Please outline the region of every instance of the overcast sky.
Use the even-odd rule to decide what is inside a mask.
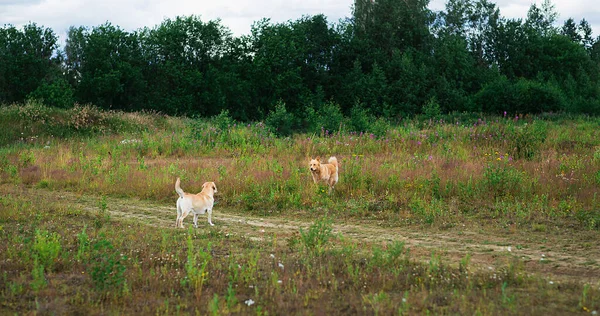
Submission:
[[[199,15],[203,21],[220,18],[223,25],[228,27],[235,35],[249,34],[252,23],[266,17],[270,18],[274,22],[281,22],[298,19],[303,15],[314,15],[322,13],[327,16],[330,22],[335,22],[342,18],[350,17],[353,0],[223,0],[217,1],[195,0],[28,0],[0,0],[0,25],[9,24],[19,27],[30,22],[34,22],[42,26],[52,28],[63,43],[69,26],[97,26],[108,21],[128,31],[132,31],[145,26],[153,27],[159,24],[166,18],[186,15]],[[559,15],[559,25],[568,18],[573,17],[577,23],[584,17],[592,26],[596,38],[600,33],[600,7],[597,0],[552,0]],[[498,5],[503,16],[511,18],[524,18],[530,5],[534,3],[541,4],[543,0],[490,0]],[[437,11],[443,9],[447,0],[430,0],[430,9]]]

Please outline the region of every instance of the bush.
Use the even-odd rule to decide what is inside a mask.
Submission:
[[[345,120],[339,105],[331,101],[326,103],[321,107],[317,109],[310,107],[307,108],[305,117],[307,130],[309,132],[331,134],[341,130]]]
[[[275,106],[275,110],[270,112],[267,117],[265,123],[269,130],[278,136],[288,136],[292,134],[296,125],[296,119],[294,115],[286,110],[285,104],[283,101],[279,101]]]
[[[326,217],[318,219],[305,231],[300,227],[300,234],[302,243],[307,251],[307,252],[312,253],[317,255],[321,255],[324,251],[327,244],[329,240],[332,236],[332,220]]]
[[[227,132],[231,126],[235,125],[235,120],[231,117],[228,110],[222,110],[219,115],[213,116],[210,120],[210,121],[214,127],[215,126],[220,132]]]
[[[425,117],[429,119],[436,119],[440,117],[442,113],[441,112],[441,108],[439,102],[438,102],[436,97],[434,96],[429,99],[425,105],[424,105],[422,110]]]
[[[60,253],[61,247],[59,240],[59,236],[55,233],[51,233],[44,231],[36,230],[36,234],[34,243],[33,248],[35,257],[37,261],[41,266],[45,267],[49,271],[51,270]]]
[[[126,268],[122,261],[128,259],[124,256],[121,256],[119,252],[115,250],[112,244],[101,235],[99,239],[91,245],[91,254],[90,259],[91,265],[89,268],[93,283],[98,290],[103,290],[114,289],[118,291],[122,290],[126,280],[124,275]]]
[[[28,95],[28,98],[40,100],[42,102],[46,105],[53,107],[63,108],[64,109],[72,107],[74,103],[73,89],[68,83],[67,81],[61,78],[54,81],[50,83],[43,83],[34,91]]]
[[[474,101],[478,108],[484,112],[497,113],[501,113],[505,111],[512,113],[538,113],[561,110],[565,108],[565,99],[562,91],[557,87],[551,83],[528,80],[522,78],[515,82],[509,81],[505,76],[501,76],[498,80],[490,83],[482,88],[474,97]]]
[[[545,141],[547,136],[547,122],[537,120],[530,124],[526,123],[523,125],[514,126],[512,130],[508,130],[509,134],[507,138],[509,142],[510,150],[514,151],[515,158],[533,159],[539,152],[541,147]]]
[[[364,107],[362,103],[357,103],[351,108],[350,119],[350,127],[349,125],[350,130],[357,132],[365,132],[370,131],[373,123],[375,119],[373,115],[371,115],[370,111]]]

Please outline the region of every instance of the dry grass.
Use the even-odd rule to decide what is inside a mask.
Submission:
[[[219,189],[216,208],[264,218],[311,219],[314,229],[328,227],[323,215],[338,223],[421,230],[428,235],[450,230],[458,238],[464,226],[496,236],[524,234],[520,242],[541,245],[550,235],[582,237],[571,247],[593,254],[587,257],[591,271],[598,270],[597,250],[590,250],[600,228],[597,188],[600,183],[600,140],[596,119],[581,117],[547,122],[531,116],[524,122],[495,118],[467,122],[434,122],[408,121],[391,129],[383,139],[348,132],[329,136],[299,135],[289,138],[274,138],[259,124],[216,129],[208,122],[166,117],[155,114],[104,113],[84,106],[73,116],[30,105],[37,119],[24,125],[12,107],[0,109],[0,116],[12,118],[6,126],[23,127],[23,137],[3,138],[4,147],[0,147],[0,197],[1,281],[2,311],[9,313],[162,314],[222,313],[355,314],[451,313],[456,314],[557,314],[597,310],[600,306],[598,284],[585,285],[577,280],[552,285],[546,277],[560,274],[551,263],[536,263],[545,276],[530,275],[530,270],[519,257],[499,265],[495,271],[472,269],[468,257],[445,256],[417,250],[414,255],[392,242],[359,241],[341,235],[324,242],[314,231],[317,246],[310,246],[309,236],[290,232],[263,234],[259,241],[236,234],[236,227],[182,231],[160,222],[148,225],[137,220],[111,218],[128,208],[108,210],[106,197],[119,197],[136,204],[139,199],[171,205],[176,196],[173,188],[175,177],[181,177],[185,191],[199,191],[203,181],[215,181]],[[336,155],[341,164],[340,181],[331,197],[324,186],[314,186],[307,168],[310,157]],[[58,238],[60,254],[51,260],[52,267],[40,266],[41,251],[52,249],[52,238]],[[66,192],[97,198],[93,201],[76,205],[59,197]],[[56,192],[54,197],[19,194],[22,190]],[[579,259],[571,275],[586,276]],[[61,138],[48,133],[62,129]],[[55,125],[43,126],[56,115]],[[244,303],[249,298],[256,302],[252,307]],[[494,263],[478,262],[477,267]]]

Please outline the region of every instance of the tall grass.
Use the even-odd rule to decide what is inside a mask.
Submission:
[[[476,270],[470,256],[451,262],[433,251],[425,262],[417,261],[404,242],[379,242],[351,239],[332,231],[332,221],[385,226],[427,226],[443,229],[466,224],[501,231],[517,226],[538,234],[554,228],[573,232],[600,229],[597,188],[600,183],[600,141],[597,118],[550,116],[507,118],[453,114],[444,117],[432,109],[430,117],[403,121],[374,135],[351,131],[342,126],[331,132],[275,137],[263,123],[235,123],[224,113],[210,120],[168,117],[149,113],[102,112],[89,106],[60,111],[32,103],[0,107],[0,146],[0,272],[0,311],[8,313],[112,314],[282,314],[505,314],[509,313],[560,314],[599,310],[600,294],[597,287],[569,281],[556,284],[527,272],[520,261],[494,270]],[[261,216],[319,219],[298,234],[268,237],[258,242],[219,228],[179,230],[109,217],[109,197],[128,197],[172,204],[176,196],[172,187],[177,176],[187,192],[199,191],[204,181],[215,181],[219,189],[215,209]],[[340,181],[331,195],[324,186],[313,184],[307,167],[310,157],[336,155],[340,163]],[[66,204],[59,195],[66,190],[95,196],[86,209]],[[24,188],[54,192],[55,200],[43,200],[42,195],[20,195]]]
[[[85,211],[76,216],[59,200],[48,201],[37,196],[8,195],[0,198],[2,229],[0,236],[0,252],[2,313],[121,314],[208,314],[300,313],[331,314],[420,314],[424,313],[493,314],[518,313],[525,310],[527,314],[559,314],[599,310],[600,292],[596,286],[565,280],[555,283],[526,272],[520,264],[482,270],[472,268],[469,257],[463,258],[458,266],[446,261],[435,251],[425,263],[415,260],[403,242],[374,243],[349,239],[340,234],[330,235],[327,220],[318,220],[306,231],[302,241],[294,235],[283,237],[284,243],[251,242],[243,236],[222,233],[217,230],[157,228],[130,221],[114,221],[99,228],[93,225],[96,215]],[[43,257],[53,258],[54,269],[44,271],[37,258],[32,258],[27,254],[39,252],[42,243],[38,237],[50,233],[61,245],[60,255]],[[320,245],[319,254],[300,250],[310,245]],[[29,220],[36,209],[43,209],[38,222]],[[32,208],[20,209],[27,202]],[[163,248],[165,241],[170,247]]]
[[[600,183],[600,142],[597,129],[598,119],[587,117],[526,116],[513,118],[454,115],[431,119],[406,120],[388,129],[383,136],[354,132],[303,134],[282,138],[275,137],[263,123],[242,124],[231,120],[225,112],[209,120],[164,117],[156,114],[133,114],[99,111],[91,107],[80,107],[69,110],[50,109],[34,102],[21,106],[14,105],[0,108],[3,128],[11,131],[0,148],[0,175],[3,183],[19,183],[55,190],[73,190],[98,194],[136,197],[161,201],[172,201],[174,178],[181,177],[186,190],[195,191],[206,181],[216,181],[220,189],[217,199],[221,207],[232,207],[265,216],[276,214],[300,215],[318,210],[328,210],[332,216],[382,219],[397,223],[460,223],[467,217],[488,218],[497,214],[499,204],[507,211],[523,204],[532,205],[526,215],[514,219],[523,225],[534,221],[570,225],[566,220],[579,221],[584,228],[599,229],[597,187]],[[312,183],[307,166],[310,157],[336,155],[341,163],[340,182],[332,196],[327,196],[322,188]]]

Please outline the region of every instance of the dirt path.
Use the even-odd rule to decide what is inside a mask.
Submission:
[[[477,227],[457,227],[447,230],[440,230],[436,228],[404,227],[384,228],[372,224],[342,223],[338,220],[334,225],[334,231],[360,244],[384,244],[393,241],[403,241],[410,249],[411,257],[418,260],[429,261],[433,251],[451,265],[455,265],[468,254],[471,256],[471,266],[483,270],[497,270],[515,261],[523,264],[523,268],[528,272],[541,274],[554,282],[565,280],[576,280],[593,284],[600,284],[600,248],[598,244],[599,233],[595,231],[567,232],[561,233],[557,230],[545,232],[497,231],[486,231]],[[284,241],[290,236],[297,233],[300,227],[305,228],[312,224],[312,220],[301,221],[274,217],[263,218],[255,216],[242,215],[231,210],[223,210],[216,204],[213,216],[214,228],[230,234],[238,235],[259,241],[276,233],[278,240]],[[175,206],[169,206],[133,199],[107,198],[107,208],[113,218],[133,220],[159,227],[174,227],[176,215]],[[95,212],[99,210],[98,197],[65,192],[53,192],[35,189],[36,194],[47,194],[64,202]],[[205,216],[200,216],[198,222],[201,229],[209,229]],[[192,216],[188,216],[184,221],[184,226],[192,225]]]

